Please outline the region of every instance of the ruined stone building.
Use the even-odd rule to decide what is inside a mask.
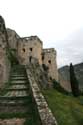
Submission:
[[[29,64],[30,63],[34,63],[36,62],[40,64],[40,65],[45,64],[48,68],[49,69],[48,72],[49,77],[54,79],[58,81],[58,73],[56,59],[56,55],[57,55],[55,50],[54,48],[44,49],[43,46],[43,42],[37,37],[39,36],[33,36],[21,38],[15,31],[10,29],[6,29],[5,26],[4,20],[1,16],[0,19],[0,86],[1,84],[1,83],[5,82],[5,81],[8,77],[10,64],[8,60],[7,53],[7,48],[8,46],[11,50],[11,51],[15,53],[20,64],[25,65]]]
[[[49,87],[49,80],[50,82],[52,78],[58,80],[58,74],[56,60],[56,51],[53,49],[43,49],[43,42],[36,36],[27,37],[21,38],[14,30],[8,29],[5,27],[5,23],[3,18],[0,15],[0,125],[18,125],[31,124],[38,123],[35,125],[57,125],[57,122],[44,98],[44,97],[40,90],[40,85],[43,88]],[[47,67],[48,67],[48,72],[44,70],[44,69],[43,65]],[[36,120],[34,116],[38,117],[36,118]]]
[[[54,79],[58,80],[58,73],[57,69],[56,56],[56,52],[54,48],[44,49],[43,48],[43,42],[36,36],[33,36],[25,38],[20,38],[18,39],[17,52],[18,57],[20,64],[27,65],[27,64],[33,62],[31,63],[36,63],[34,62],[37,58],[37,60],[40,65],[44,64],[49,67],[49,71],[47,72],[49,72],[49,76],[50,76]]]

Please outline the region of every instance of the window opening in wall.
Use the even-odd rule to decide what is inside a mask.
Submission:
[[[30,51],[32,51],[32,48],[30,48]]]
[[[24,51],[22,52],[25,52],[25,48],[21,49]]]
[[[42,62],[44,59],[44,55],[42,55]]]
[[[51,60],[48,60],[48,63],[51,64]]]
[[[50,80],[52,80],[52,77],[50,77]]]

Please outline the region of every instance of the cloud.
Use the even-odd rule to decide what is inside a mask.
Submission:
[[[83,29],[80,29],[74,32],[70,35],[69,35],[67,39],[63,41],[61,41],[61,43],[60,47],[58,46],[57,45],[58,57],[58,65],[59,67],[63,65],[67,65],[71,62],[74,64],[78,63],[83,61]]]

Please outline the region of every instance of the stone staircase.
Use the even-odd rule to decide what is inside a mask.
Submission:
[[[31,125],[34,125],[34,117],[33,119],[34,115],[35,110],[34,110],[32,105],[33,103],[32,104],[32,99],[29,87],[28,78],[27,80],[26,72],[24,66],[16,65],[12,67],[9,83],[9,85],[5,88],[4,89],[2,93],[2,95],[0,95],[0,125],[23,125],[27,122],[24,121],[27,119],[28,116],[29,125],[30,125],[31,122]],[[10,121],[14,120],[13,121],[13,122]],[[4,122],[5,119],[5,124]],[[18,119],[20,120],[17,120]]]

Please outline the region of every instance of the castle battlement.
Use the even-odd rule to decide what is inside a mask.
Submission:
[[[28,41],[33,41],[34,43],[34,40],[37,40],[38,43],[39,41],[42,45],[43,43],[38,36],[34,35],[36,36],[23,37],[22,38],[22,39],[26,39],[28,43]]]
[[[56,54],[56,50],[53,48],[45,48],[47,49],[43,49],[43,53],[52,53]]]

